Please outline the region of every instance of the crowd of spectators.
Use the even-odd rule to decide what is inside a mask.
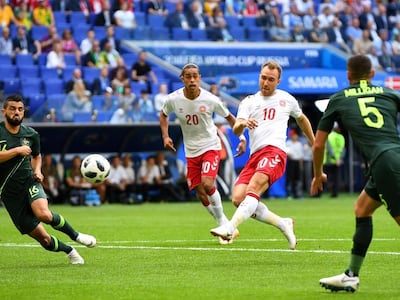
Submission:
[[[154,119],[161,105],[154,100],[161,84],[164,95],[171,87],[168,81],[164,82],[153,71],[153,66],[147,61],[146,52],[139,53],[136,61],[125,61],[120,45],[122,38],[134,37],[133,33],[146,24],[155,31],[162,31],[158,25],[168,30],[169,38],[174,39],[174,28],[181,32],[204,31],[207,40],[231,42],[246,40],[256,31],[262,30],[263,34],[253,41],[317,43],[328,43],[349,54],[366,54],[370,56],[376,69],[396,73],[400,68],[400,5],[398,1],[342,0],[194,0],[181,1],[147,0],[138,1],[128,0],[0,0],[0,22],[1,26],[0,55],[10,57],[11,64],[18,65],[20,55],[31,56],[34,64],[54,71],[55,78],[62,80],[64,99],[62,108],[49,107],[47,112],[56,110],[58,121],[74,121],[75,113],[98,113],[104,109],[109,113],[107,118],[113,122],[138,122]],[[82,71],[86,68],[97,70],[96,76],[89,76]],[[151,16],[161,18],[162,22],[157,25]],[[81,76],[75,76],[75,69],[81,69]],[[18,76],[26,73],[21,67]],[[49,120],[48,113],[40,120]],[[41,91],[46,92],[45,81]],[[143,96],[151,101],[141,101]],[[147,21],[143,22],[143,15]]]

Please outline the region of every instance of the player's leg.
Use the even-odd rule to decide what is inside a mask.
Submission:
[[[53,228],[66,234],[73,240],[78,242],[88,247],[94,247],[96,244],[96,240],[93,236],[77,232],[64,218],[62,215],[56,213],[51,211],[48,206],[48,200],[42,197],[43,198],[37,198],[32,200],[31,205],[32,210],[35,216],[43,223],[51,225]]]
[[[30,236],[40,243],[43,248],[49,251],[56,252],[65,252],[69,259],[71,264],[84,264],[84,260],[74,248],[66,244],[59,240],[54,236],[49,235],[42,225],[39,223],[28,235]]]

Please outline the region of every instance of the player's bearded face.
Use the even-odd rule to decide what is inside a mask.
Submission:
[[[17,126],[21,124],[24,118],[24,110],[23,106],[18,106],[18,107],[11,105],[5,110],[5,117],[7,121],[10,125]]]

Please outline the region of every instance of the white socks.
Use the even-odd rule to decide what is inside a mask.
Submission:
[[[212,195],[208,195],[208,199],[210,203],[210,204],[207,209],[211,209],[213,211],[212,215],[213,215],[217,222],[218,226],[222,225],[228,222],[228,220],[223,211],[223,208],[221,198],[219,191],[216,188],[215,191]]]
[[[265,204],[261,202],[258,202],[258,205],[253,216],[252,217],[258,221],[272,225],[282,230],[286,227],[284,220],[281,217],[270,211],[269,210]]]
[[[242,223],[249,218],[255,213],[259,200],[253,196],[247,194],[245,198],[238,207],[235,212],[231,220],[232,225],[236,228]]]

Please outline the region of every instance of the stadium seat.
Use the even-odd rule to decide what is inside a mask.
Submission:
[[[88,123],[92,122],[92,113],[90,112],[74,112],[73,117],[73,122],[76,123]]]
[[[159,121],[159,117],[157,113],[155,112],[151,113],[148,113],[144,114],[143,119],[144,122],[155,122]]]
[[[43,37],[48,35],[48,27],[44,26],[34,25],[31,29],[31,35],[34,40],[38,40],[40,41]]]
[[[102,109],[102,108],[104,97],[103,95],[93,95],[91,98],[91,100],[93,107],[94,110],[101,111]]]
[[[81,12],[77,12],[71,11],[67,17],[67,21],[68,20],[70,24],[87,24],[88,22],[88,21],[85,15]]]
[[[66,66],[63,70],[63,74],[62,76],[64,81],[68,81],[69,80],[73,77],[73,73],[76,68],[78,67],[76,66]]]
[[[137,26],[135,27],[139,27],[146,26],[146,14],[144,12],[136,11],[135,12],[135,16],[136,24]]]
[[[191,40],[191,38],[190,31],[182,28],[172,28],[171,31],[171,39],[175,41],[187,41]]]
[[[54,109],[56,110],[56,113],[61,114],[62,107],[65,101],[66,97],[67,96],[63,93],[61,94],[56,94],[48,95],[47,97],[46,104],[47,110]],[[60,117],[59,120],[61,120]]]
[[[96,39],[100,41],[104,38],[106,37],[106,33],[105,28],[104,26],[93,26],[93,31],[94,29]]]
[[[18,65],[18,75],[21,80],[31,79],[30,78],[36,79],[40,77],[39,71],[39,67],[36,65],[31,65],[27,64],[29,65]]]
[[[151,35],[153,40],[170,40],[170,32],[168,28],[164,27],[152,27]]]
[[[20,93],[20,79],[12,77],[13,78],[4,78],[3,81],[3,91],[5,95],[15,94],[16,93]]]
[[[66,14],[64,11],[53,11],[54,18],[55,22],[57,25],[61,24],[65,24],[67,23]]]
[[[181,82],[172,82],[171,86],[171,90],[174,91],[183,87],[183,83]]]
[[[108,123],[110,120],[112,116],[113,112],[109,111],[98,111],[97,113],[96,122],[99,123]]]
[[[165,17],[161,15],[153,14],[147,14],[147,25],[150,26],[154,29],[154,28],[158,29],[159,28],[163,28],[164,26]]]
[[[42,53],[38,56],[37,63],[40,66],[38,67],[42,66],[46,66],[47,62],[47,53]]]
[[[265,40],[265,36],[264,29],[261,27],[250,27],[252,28],[247,28],[247,37],[248,41],[255,42],[264,42]]]
[[[46,66],[43,65],[39,66],[39,68],[41,77],[43,80],[44,81],[48,80],[55,79],[59,78],[59,74],[57,68],[47,68]]]
[[[252,27],[253,27],[257,26],[256,21],[256,17],[244,16],[242,19],[242,23],[245,28]]]
[[[94,79],[98,78],[100,75],[101,68],[89,67],[82,67],[82,75],[85,81],[92,83]]]
[[[13,78],[17,77],[17,70],[18,70],[16,66],[12,65],[1,65],[0,80],[2,80],[5,78]]]
[[[33,115],[37,115],[40,118],[42,116],[43,112],[45,109],[46,97],[42,94],[32,94],[28,96],[27,96],[29,103],[29,114],[31,118],[35,119],[35,116]]]
[[[37,77],[36,79],[34,78],[27,78],[23,80],[21,80],[21,92],[24,97],[29,97],[29,95],[36,94],[42,94],[42,79]]]
[[[234,28],[239,27],[241,26],[241,22],[239,18],[237,16],[227,15],[223,18],[225,18],[226,22],[229,27],[229,29],[233,29]]]
[[[204,29],[200,29],[194,28],[191,31],[191,39],[194,41],[208,41],[208,38],[207,33]]]
[[[64,93],[64,84],[63,80],[59,79],[58,80],[56,76],[55,78],[43,80],[44,93],[48,96],[54,94],[60,94]]]
[[[25,66],[29,65],[33,66],[34,64],[34,60],[32,55],[28,54],[16,54],[15,59],[15,64],[18,66]]]
[[[136,96],[139,96],[142,89],[143,90],[147,90],[147,84],[143,82],[137,82],[133,81],[130,83],[132,92],[136,94]]]
[[[230,29],[230,32],[233,38],[238,41],[245,41],[247,40],[246,31],[244,27],[235,27]]]
[[[74,54],[65,54],[64,57],[65,64],[69,66],[75,66],[77,65],[76,60],[76,58]]]
[[[0,54],[0,64],[3,68],[3,66],[8,66],[12,65],[12,61],[10,55],[6,54]]]
[[[132,39],[139,40],[151,40],[151,28],[148,26],[143,26],[139,27],[136,27],[132,34]]]
[[[121,55],[128,69],[138,60],[138,54],[136,53],[125,53]]]
[[[115,26],[114,29],[115,34],[115,38],[118,40],[131,39],[133,34],[133,30],[131,29]]]

